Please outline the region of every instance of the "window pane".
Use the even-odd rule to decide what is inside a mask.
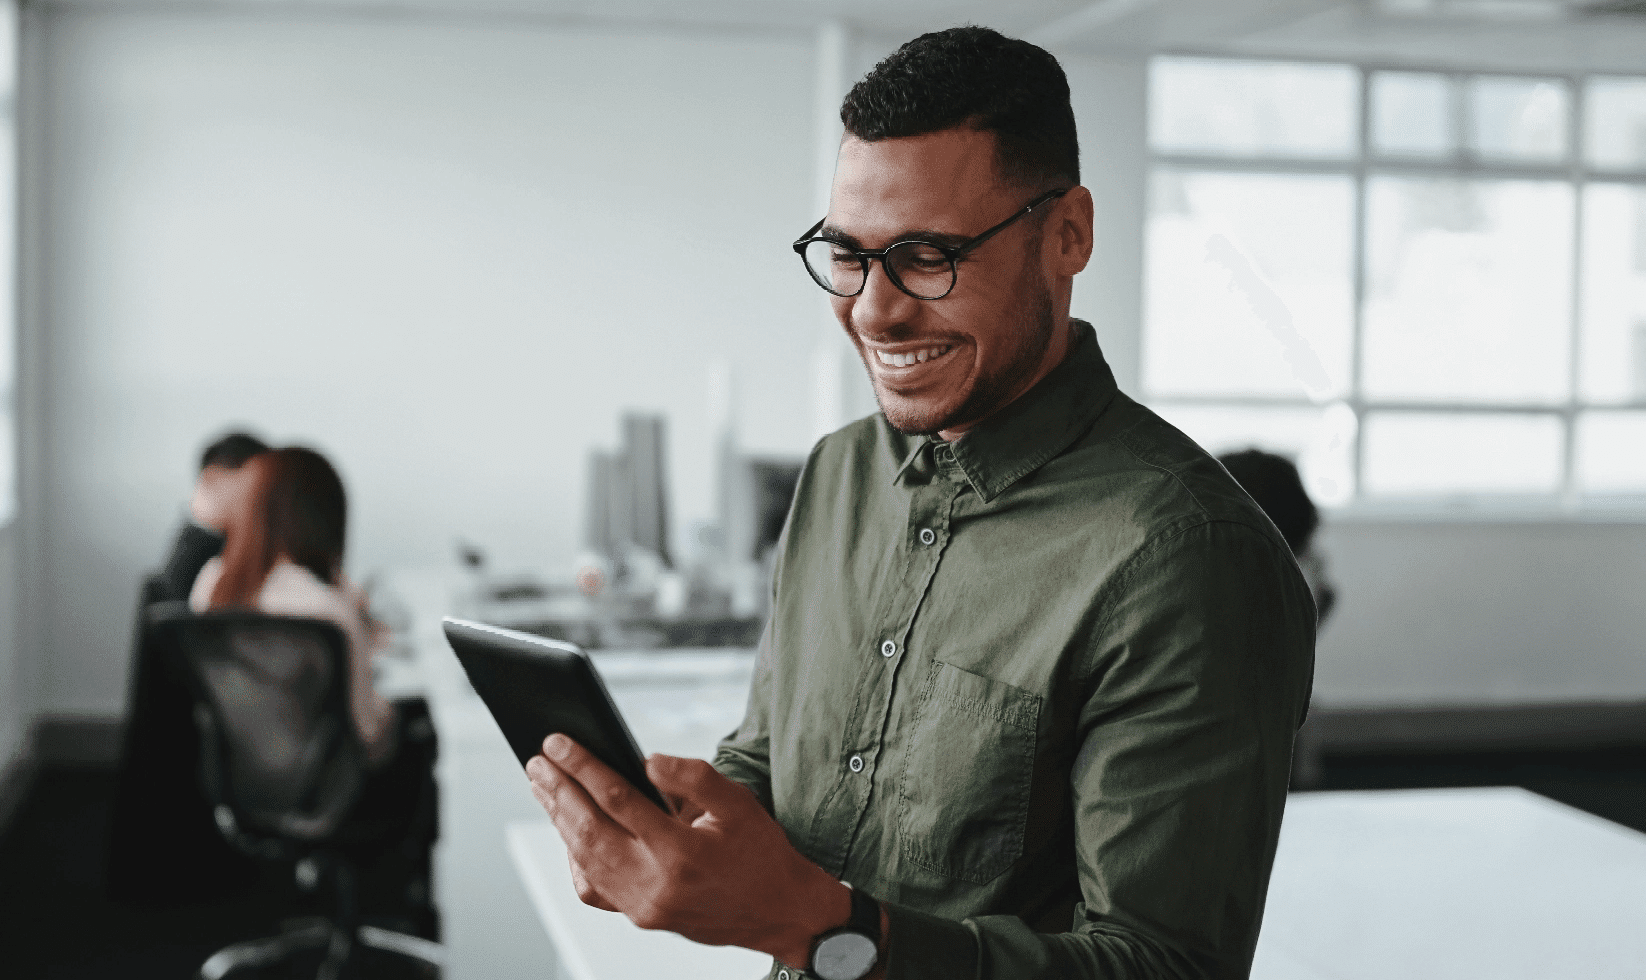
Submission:
[[[1296,462],[1308,493],[1318,506],[1341,506],[1353,497],[1353,460],[1356,420],[1352,410],[1339,402],[1329,406],[1289,408],[1236,405],[1200,405],[1164,402],[1149,406],[1214,455],[1255,448],[1285,456]]]
[[[1559,489],[1562,460],[1563,432],[1559,418],[1551,415],[1460,413],[1375,412],[1368,415],[1364,428],[1363,484],[1370,495],[1440,495],[1481,493],[1548,494]]]
[[[1379,72],[1373,75],[1370,105],[1372,141],[1377,153],[1392,156],[1434,158],[1452,155],[1456,149],[1450,84],[1446,76],[1434,74]]]
[[[1151,65],[1150,139],[1158,151],[1242,156],[1345,157],[1356,151],[1357,72],[1348,66],[1156,58]]]
[[[1586,160],[1593,167],[1619,169],[1646,169],[1646,79],[1630,78],[1603,78],[1589,81],[1586,95]]]
[[[1364,391],[1375,399],[1547,403],[1565,400],[1569,387],[1568,374],[1573,206],[1571,185],[1556,182],[1423,180],[1375,178],[1369,182],[1364,361]]]
[[[1568,95],[1564,82],[1550,79],[1530,79],[1486,76],[1471,79],[1469,87],[1470,150],[1483,159],[1523,162],[1556,162],[1566,159]]]
[[[1646,188],[1623,185],[1589,185],[1584,191],[1583,264],[1581,309],[1583,322],[1581,392],[1586,401],[1606,403],[1646,400]]]
[[[1588,494],[1646,494],[1646,411],[1586,412],[1578,418],[1576,428],[1576,476],[1579,489]]]
[[[1307,396],[1318,401],[1342,396],[1347,386],[1352,305],[1351,254],[1353,186],[1347,177],[1265,176],[1192,173],[1157,171],[1152,182],[1146,253],[1144,385],[1151,394]]]

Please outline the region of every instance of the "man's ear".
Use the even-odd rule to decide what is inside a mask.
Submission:
[[[1093,248],[1094,220],[1094,202],[1088,189],[1077,185],[1062,197],[1053,217],[1054,226],[1051,230],[1051,242],[1056,248],[1054,259],[1056,273],[1061,276],[1072,277],[1084,269],[1090,260]]]

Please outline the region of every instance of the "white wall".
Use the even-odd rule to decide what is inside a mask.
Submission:
[[[459,535],[488,548],[502,568],[567,564],[579,540],[586,450],[616,441],[618,412],[630,407],[668,412],[677,517],[711,513],[705,382],[714,361],[729,361],[737,375],[747,445],[805,452],[810,406],[791,381],[814,336],[815,291],[785,246],[812,221],[811,43],[804,36],[676,34],[466,20],[223,13],[208,9],[177,12],[54,11],[45,22],[48,202],[46,301],[49,307],[48,464],[49,646],[43,708],[53,714],[107,714],[120,710],[131,602],[140,571],[159,562],[186,495],[200,442],[228,422],[321,447],[338,462],[352,493],[350,567],[447,562]]]
[[[1646,700],[1646,523],[1354,519],[1327,523],[1319,538],[1341,591],[1339,605],[1322,632],[1317,656],[1316,703],[1333,707],[1513,703],[1564,700]]]

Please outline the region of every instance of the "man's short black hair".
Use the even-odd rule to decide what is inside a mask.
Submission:
[[[851,89],[841,107],[841,118],[847,133],[868,142],[927,134],[964,125],[995,134],[1000,174],[1010,182],[1035,186],[1057,183],[1079,184],[1079,149],[1067,78],[1054,56],[1039,47],[980,26],[964,26],[918,36],[884,59]]]
[[[216,466],[232,469],[237,469],[252,457],[267,451],[271,448],[257,437],[241,431],[232,431],[215,440],[204,449],[200,462],[200,469],[204,470],[207,466]]]

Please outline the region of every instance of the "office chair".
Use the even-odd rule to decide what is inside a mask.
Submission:
[[[150,575],[143,580],[136,611],[122,747],[108,838],[105,882],[110,899],[133,906],[184,905],[222,899],[245,891],[255,882],[258,864],[223,840],[199,781],[199,735],[193,719],[194,694],[177,672],[173,658],[157,644],[148,624],[149,608],[173,598],[175,593],[161,575]]]
[[[151,611],[150,624],[160,641],[169,645],[195,695],[194,715],[201,734],[201,776],[220,833],[239,850],[264,860],[293,863],[299,885],[308,890],[328,882],[334,903],[332,917],[289,928],[278,936],[230,945],[207,959],[198,972],[201,980],[219,980],[232,971],[271,965],[309,950],[326,950],[317,977],[332,980],[353,975],[360,945],[397,954],[437,969],[443,959],[443,946],[425,939],[361,923],[354,854],[395,831],[384,822],[358,819],[355,812],[366,777],[366,752],[353,722],[350,704],[347,640],[337,625],[325,621],[228,610],[194,616],[178,604],[163,604]]]

